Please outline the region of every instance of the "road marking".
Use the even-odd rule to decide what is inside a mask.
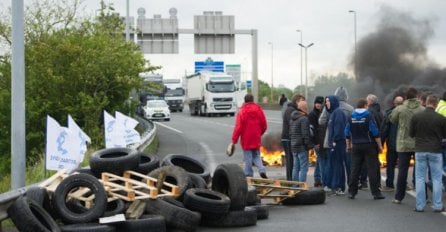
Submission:
[[[282,120],[278,121],[280,120],[271,119],[266,120],[270,123],[282,124],[284,122]]]
[[[159,125],[168,129],[176,132],[180,134],[183,134],[183,132],[174,128],[168,126],[158,122],[153,122],[158,125]]]
[[[214,153],[206,143],[202,142],[199,142],[200,146],[204,149],[206,157],[207,157],[210,170],[211,174],[212,173],[214,169],[215,170],[217,163],[215,159],[212,155]]]

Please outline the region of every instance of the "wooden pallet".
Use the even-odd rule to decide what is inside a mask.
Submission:
[[[271,199],[277,204],[288,198],[293,197],[300,192],[308,190],[308,186],[305,182],[289,181],[285,180],[265,179],[247,177],[247,181],[248,185],[256,186],[257,195],[258,197],[267,199]]]
[[[170,183],[164,182],[163,177],[161,180],[154,178],[132,171],[125,171],[122,177],[106,172],[102,173],[101,181],[109,195],[118,198],[128,201],[132,201],[151,198],[152,199],[159,197],[166,196],[170,196],[177,197],[179,194],[179,187]],[[142,178],[142,182],[131,178],[134,177]]]

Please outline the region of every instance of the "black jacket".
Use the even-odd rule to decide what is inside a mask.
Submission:
[[[319,125],[318,121],[319,117],[322,112],[322,110],[319,110],[315,108],[309,113],[308,117],[310,125],[313,129],[314,135],[315,136],[311,138],[314,145],[323,144],[325,135],[326,127],[321,125]]]
[[[436,113],[434,109],[427,106],[424,111],[414,114],[411,120],[409,134],[410,136],[415,138],[415,152],[427,152],[442,153],[442,139],[446,137],[446,117]]]
[[[306,151],[314,147],[314,146],[310,139],[310,126],[307,115],[300,111],[294,111],[291,113],[290,128],[289,130],[290,134],[290,138],[291,150],[293,153],[297,153],[301,152]]]
[[[291,119],[291,113],[296,110],[298,109],[296,104],[294,103],[288,103],[288,106],[284,114],[283,119],[283,123],[281,139],[285,139],[289,140],[290,139],[289,132],[289,123]]]

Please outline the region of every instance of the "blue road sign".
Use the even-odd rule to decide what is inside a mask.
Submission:
[[[222,61],[213,61],[213,60],[209,58],[204,61],[195,61],[195,73],[202,71],[223,72],[224,72],[224,62]]]
[[[246,82],[246,86],[247,88],[251,88],[252,86],[252,81],[251,80],[247,80]]]

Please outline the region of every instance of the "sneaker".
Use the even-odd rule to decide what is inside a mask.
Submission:
[[[414,212],[424,212],[424,210],[422,208],[421,210],[416,208],[414,208]]]
[[[374,200],[378,200],[385,199],[385,196],[384,196],[380,193],[376,195],[374,195]]]
[[[261,178],[266,179],[268,179],[266,175],[266,173],[260,173]]]
[[[327,186],[326,186],[322,189],[326,192],[331,192],[332,190]]]
[[[408,185],[406,187],[406,191],[414,190],[414,188],[413,188]]]
[[[344,195],[345,195],[345,192],[340,189],[337,189],[335,193],[335,194],[339,196]]]
[[[435,209],[432,211],[437,212],[445,212],[445,208],[444,207],[440,209]]]
[[[381,191],[384,192],[393,192],[394,190],[394,188],[392,187],[385,186],[381,188]]]
[[[393,198],[392,203],[397,204],[401,204],[401,201],[396,199],[394,199]]]
[[[368,185],[367,182],[363,182],[365,183],[360,183],[358,187],[358,189],[364,190],[368,189]]]

